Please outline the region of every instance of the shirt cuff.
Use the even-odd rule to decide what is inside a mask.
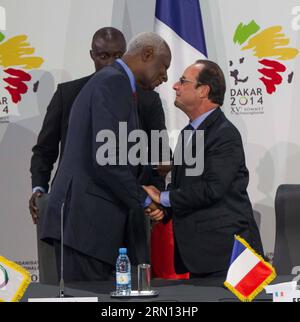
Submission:
[[[34,187],[32,190],[33,194],[34,193],[38,191],[43,192],[41,193],[45,193],[46,192],[44,188],[40,186],[36,186],[38,187]]]
[[[170,191],[164,191],[160,193],[160,203],[165,207],[171,207],[169,195],[170,193]]]
[[[152,198],[151,200],[150,196],[147,196],[143,205],[144,208],[147,208],[152,202]]]

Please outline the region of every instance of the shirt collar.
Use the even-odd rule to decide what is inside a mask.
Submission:
[[[197,118],[193,120],[190,124],[194,129],[194,130],[198,128],[201,124],[212,112],[216,110],[216,108],[213,109],[201,115]]]
[[[128,76],[130,81],[132,92],[135,93],[136,91],[136,85],[135,78],[131,70],[130,69],[123,60],[118,58],[117,60],[116,58],[116,62],[120,64],[123,68]]]

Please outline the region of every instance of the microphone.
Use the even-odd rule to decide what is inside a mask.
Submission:
[[[60,276],[59,291],[59,295],[55,297],[49,298],[30,298],[29,297],[28,302],[98,302],[98,297],[94,296],[88,297],[73,297],[75,296],[65,294],[64,285],[64,233],[63,229],[64,225],[64,209],[65,205],[63,201],[61,208],[60,216],[61,214],[61,241],[60,248],[61,252],[60,257],[61,262],[60,265]]]
[[[64,280],[63,276],[64,270],[64,262],[63,264],[64,256],[64,229],[63,231],[64,223],[64,207],[65,205],[63,201],[61,208],[61,243],[60,248],[61,246],[61,251],[60,258],[61,256],[60,269],[60,274],[59,293],[59,298],[70,297],[74,297],[70,295],[66,295],[64,289]]]

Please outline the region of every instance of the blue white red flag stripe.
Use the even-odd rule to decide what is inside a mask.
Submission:
[[[200,5],[198,0],[157,0],[156,5],[156,9],[155,14],[156,18],[171,28],[177,35],[184,40],[201,53],[207,56],[206,46],[205,41]]]
[[[180,132],[188,123],[188,119],[185,114],[174,107],[175,93],[172,88],[174,83],[178,81],[185,69],[199,59],[206,59],[206,50],[204,34],[200,9],[199,0],[156,0],[155,23],[155,32],[164,38],[170,47],[172,55],[172,59],[170,67],[168,70],[168,81],[160,86],[158,90],[162,100],[166,118],[166,125],[171,135],[170,140],[171,147],[174,151],[176,145],[178,136]]]
[[[199,59],[206,59],[206,49],[199,0],[156,0],[155,23],[155,32],[164,38],[170,47],[172,55],[172,59],[170,67],[168,70],[168,82],[161,85],[158,89],[162,101],[166,119],[166,124],[170,137],[170,146],[174,151],[180,131],[185,127],[188,122],[187,116],[174,106],[175,93],[172,88],[174,83],[178,81],[185,69]],[[151,260],[153,271],[157,277],[174,279],[175,278],[181,279],[188,278],[189,274],[176,274],[174,268],[174,242],[172,220],[167,224],[157,224],[153,227],[151,235]]]
[[[240,256],[246,248],[242,243],[234,243],[234,245],[231,258],[230,262],[230,266],[232,264],[234,260]]]
[[[271,268],[264,266],[266,265],[262,262],[258,262],[239,282],[235,287],[238,291],[246,297],[250,296],[257,288],[257,285],[261,285],[273,272]]]
[[[226,280],[223,284],[232,291],[237,297],[243,301],[252,301],[258,293],[262,291],[264,287],[272,281],[276,276],[275,269],[258,254],[254,251],[246,241],[238,236],[235,236],[235,240],[229,268],[227,274]]]

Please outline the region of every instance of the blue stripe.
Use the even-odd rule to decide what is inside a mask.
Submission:
[[[240,241],[235,239],[233,249],[231,258],[230,262],[230,266],[235,260],[246,248]]]
[[[207,57],[207,53],[203,28],[201,13],[200,9],[199,0],[156,0],[156,10],[155,15],[157,19],[158,19],[168,26],[183,39],[188,43]]]

